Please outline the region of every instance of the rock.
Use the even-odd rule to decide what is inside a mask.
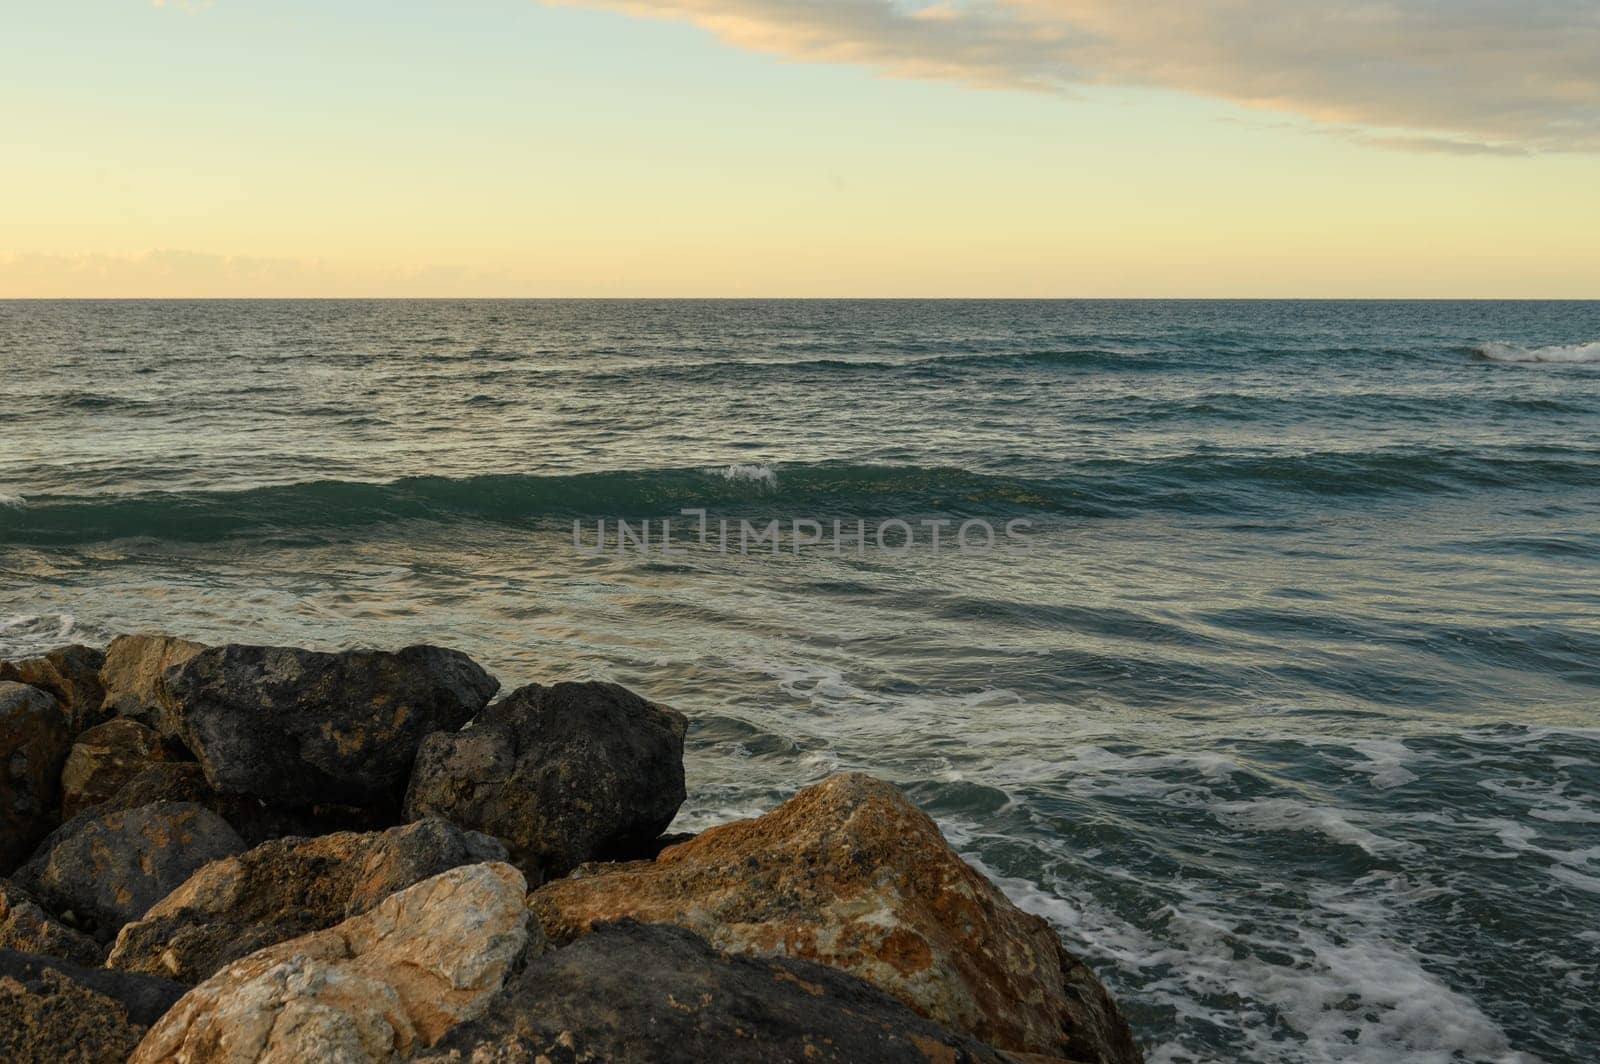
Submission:
[[[163,679],[168,669],[187,661],[206,648],[200,644],[164,635],[146,633],[116,637],[109,646],[99,674],[105,693],[103,709],[108,716],[130,717],[153,728],[166,738],[177,738],[179,734]]]
[[[1112,999],[1087,967],[1068,953],[1046,921],[1023,912],[947,846],[934,823],[892,785],[860,775],[840,775],[805,790],[761,818],[722,825],[661,853],[654,862],[592,867],[537,890],[529,902],[553,941],[570,941],[598,922],[624,917],[688,927],[730,953],[785,955],[819,962],[865,978],[928,1018],[1007,1051],[1059,1056],[1096,1064],[1128,1064],[1142,1059]]]
[[[13,662],[0,662],[0,681],[18,682],[42,689],[53,696],[67,719],[69,733],[74,736],[107,718],[103,709],[104,691],[98,676],[105,657],[101,651],[83,645],[72,645],[47,652],[44,656]]]
[[[69,981],[117,1002],[125,1011],[128,1019],[139,1026],[148,1027],[163,1016],[189,988],[162,979],[74,964],[52,957],[0,948],[0,978],[28,987],[46,973],[53,972]],[[11,1059],[0,1054],[0,1059]]]
[[[157,732],[129,718],[118,718],[88,729],[81,734],[71,748],[61,774],[61,816],[69,818],[77,813],[106,801],[148,765],[167,760],[167,753]]]
[[[68,724],[53,696],[38,688],[10,681],[0,683],[0,875],[7,874],[28,856],[55,824],[60,772],[70,745]]]
[[[680,713],[647,701],[612,683],[563,683],[548,687],[531,684],[484,711],[466,728],[453,734],[430,734],[419,750],[404,808],[408,817],[436,815],[505,840],[515,862],[536,881],[565,874],[580,863],[648,842],[668,827],[685,798],[683,742],[688,723]]]
[[[518,958],[543,946],[524,909],[525,880],[510,864],[488,863],[455,868],[387,897],[370,912],[331,928],[272,946],[230,964],[184,996],[149,1032],[130,1060],[135,1064],[182,1061],[186,1064],[271,1064],[307,1061],[387,1062],[434,1043],[455,1024],[476,1017],[500,989]]]
[[[332,654],[285,648],[231,645],[204,651],[166,675],[166,685],[185,742],[198,758],[212,787],[223,794],[248,794],[289,808],[324,803],[397,808],[419,743],[431,731],[456,728],[482,709],[499,684],[461,652],[419,645],[393,653],[363,650]]]
[[[162,802],[129,810],[104,813],[90,812],[73,819],[49,836],[32,859],[16,873],[15,880],[64,921],[72,923],[102,942],[109,942],[123,925],[138,918],[205,864],[243,849],[243,840],[216,814],[196,804]]]
[[[96,810],[103,812],[131,809],[161,801],[190,802],[205,806],[227,818],[214,804],[219,797],[210,787],[200,766],[194,762],[158,762],[147,765],[123,785]],[[247,799],[251,804],[260,806],[259,800]]]
[[[18,885],[7,880],[0,880],[0,949],[47,955],[80,965],[98,967],[104,959],[104,952],[94,940],[57,921],[42,909],[34,899]]]
[[[286,836],[313,836],[348,830],[372,831],[395,825],[396,813],[330,805],[288,810],[276,808],[248,795],[219,795],[207,782],[202,768],[195,762],[152,763],[95,810],[99,812],[136,808],[159,801],[194,802],[216,813],[229,823],[250,846]]]
[[[543,955],[512,980],[479,1018],[455,1027],[436,1047],[413,1060],[430,1064],[525,1062],[627,1061],[639,1064],[767,1064],[785,1061],[851,1064],[1002,1064],[1013,1059],[918,1016],[900,1002],[862,980],[822,965],[785,958],[750,958],[718,952],[698,936],[681,928],[627,921],[601,925],[575,945]]]
[[[505,848],[495,840],[434,818],[379,833],[363,834],[348,832],[307,839],[287,837],[208,864],[137,920],[121,930],[107,962],[110,967],[196,983],[212,975],[224,965],[264,947],[328,927],[369,910],[394,892],[456,866],[506,860]]]
[[[154,979],[68,965],[51,958],[0,949],[0,1059],[10,1064],[121,1064],[136,1047],[146,1028],[177,1000],[184,988]]]

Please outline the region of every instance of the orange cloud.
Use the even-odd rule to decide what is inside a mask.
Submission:
[[[1600,150],[1600,7],[1591,0],[1355,0],[1341,3],[1276,0],[944,0],[926,3],[858,0],[546,0],[692,23],[737,46],[805,61],[862,64],[895,76],[1042,91],[1097,85],[1170,89],[1293,114],[1322,124],[1359,127],[1358,135],[1387,147],[1508,153]]]

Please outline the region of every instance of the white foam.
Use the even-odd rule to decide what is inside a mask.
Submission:
[[[1315,805],[1288,798],[1265,799],[1214,803],[1211,807],[1224,821],[1236,827],[1248,830],[1273,831],[1314,832],[1341,844],[1352,845],[1374,855],[1390,851],[1411,849],[1410,844],[1383,838],[1355,823],[1356,814],[1329,806]]]
[[[81,631],[73,614],[16,615],[0,620],[0,658],[30,656],[70,643],[102,641],[97,635]]]
[[[1158,1002],[1198,1027],[1227,1030],[1240,1041],[1230,1060],[1436,1064],[1464,1060],[1535,1064],[1536,1058],[1512,1050],[1506,1033],[1467,996],[1454,990],[1430,972],[1430,958],[1388,937],[1396,907],[1437,893],[1394,876],[1378,875],[1310,897],[1292,928],[1244,927],[1234,899],[1218,897],[1190,882],[1172,882],[1186,897],[1165,911],[1158,933],[1134,926],[1065,883],[1048,892],[1032,882],[999,875],[968,851],[962,856],[990,877],[1018,907],[1047,919],[1061,931],[1071,947],[1091,955],[1115,991]],[[1174,1041],[1149,1050],[1150,1064],[1187,1064],[1214,1058],[1209,1051]],[[1256,951],[1293,955],[1292,963],[1261,959]],[[1125,973],[1135,973],[1131,987],[1120,985]]]
[[[1573,364],[1600,363],[1600,342],[1570,345],[1555,345],[1543,347],[1521,347],[1501,342],[1490,342],[1479,346],[1474,350],[1481,359],[1498,362],[1519,363]]]
[[[19,494],[0,491],[0,506],[21,510],[27,508],[27,501],[24,496]]]
[[[1372,787],[1382,790],[1389,789],[1416,781],[1416,775],[1403,766],[1415,757],[1403,742],[1387,740],[1350,740],[1345,745],[1367,759],[1367,763],[1354,766],[1355,771],[1370,775]]]
[[[722,467],[716,467],[703,470],[707,475],[718,476],[729,481],[754,483],[771,488],[777,488],[777,474],[771,466],[764,464],[735,465]]]

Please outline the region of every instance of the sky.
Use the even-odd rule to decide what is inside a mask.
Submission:
[[[592,296],[1600,298],[1600,3],[1590,0],[679,0],[0,0],[0,297]]]

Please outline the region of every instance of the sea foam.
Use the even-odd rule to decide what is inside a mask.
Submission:
[[[1475,356],[1481,360],[1498,362],[1519,363],[1572,364],[1600,363],[1600,342],[1569,345],[1556,345],[1541,347],[1522,347],[1501,342],[1484,343],[1473,350]]]
[[[705,471],[707,475],[718,476],[729,481],[754,483],[773,488],[777,487],[777,477],[775,471],[767,464],[747,464],[712,468]]]

